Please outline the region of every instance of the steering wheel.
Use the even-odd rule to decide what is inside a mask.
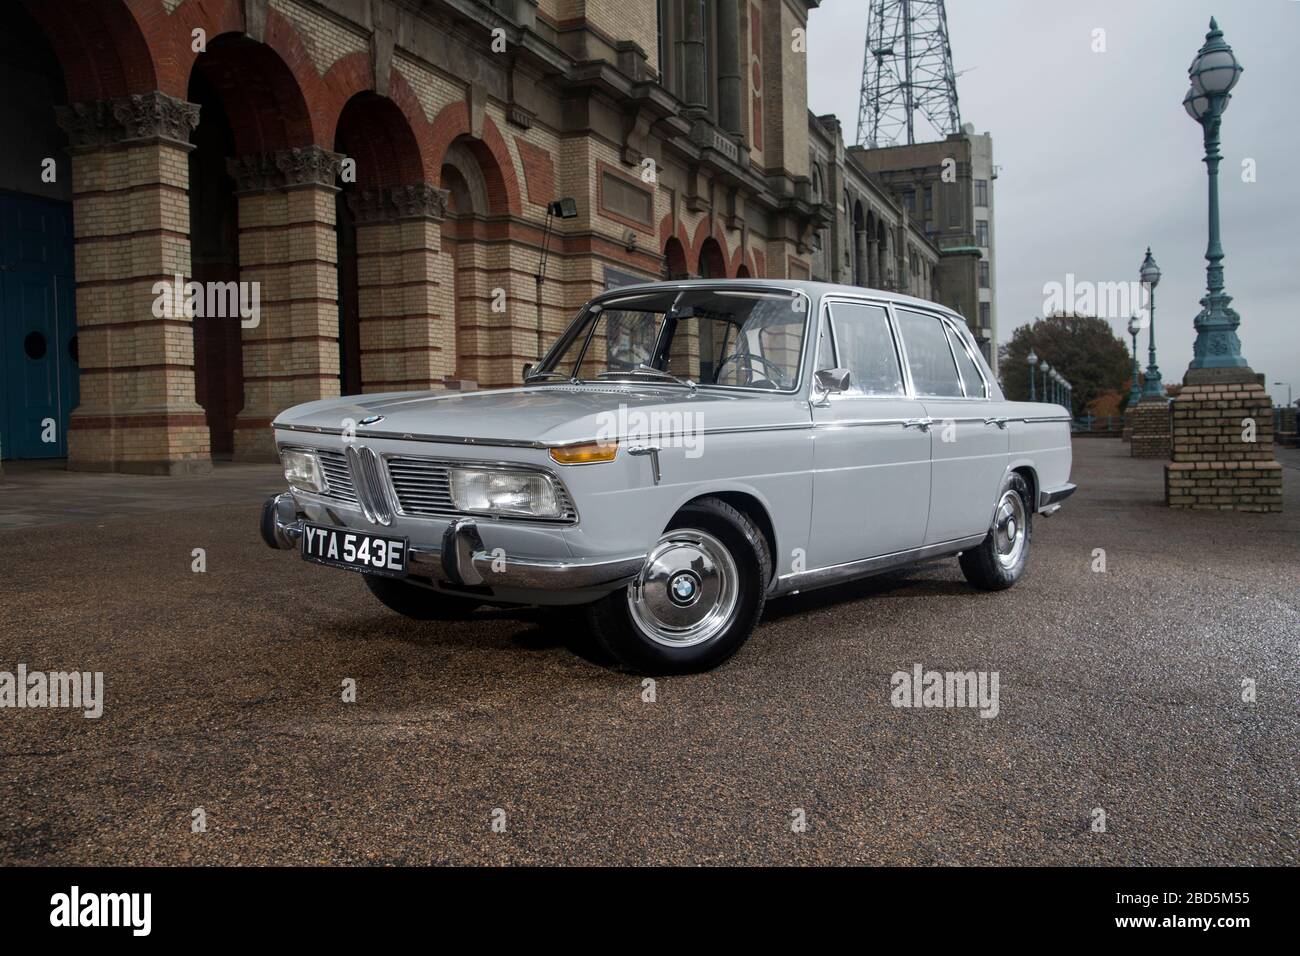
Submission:
[[[790,385],[788,377],[784,369],[772,361],[757,353],[744,354],[740,353],[733,353],[724,359],[719,365],[715,373],[714,381],[717,382],[721,377],[722,369],[730,363],[745,360],[758,362],[767,374],[765,381],[770,381],[777,389],[786,389]],[[754,381],[752,367],[746,367],[747,377],[744,385],[753,385]]]

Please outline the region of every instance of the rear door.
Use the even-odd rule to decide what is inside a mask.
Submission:
[[[925,544],[936,544],[987,532],[1008,461],[1009,435],[1005,421],[992,414],[991,389],[969,352],[969,342],[946,319],[923,310],[898,306],[895,315],[914,392],[931,420],[930,431],[932,460],[929,514]]]
[[[922,424],[926,412],[922,403],[907,397],[901,359],[884,302],[828,296],[824,298],[816,368],[848,368],[852,377],[849,391],[819,400],[813,393],[814,475],[813,517],[807,568],[822,568],[919,547],[924,539],[929,502],[931,438]]]

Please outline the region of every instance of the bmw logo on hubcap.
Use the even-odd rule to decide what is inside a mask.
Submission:
[[[681,572],[673,577],[670,583],[670,595],[673,602],[681,606],[687,606],[693,603],[699,596],[699,585],[697,577],[692,572]]]

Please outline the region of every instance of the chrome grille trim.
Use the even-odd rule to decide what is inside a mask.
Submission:
[[[437,459],[388,454],[384,458],[399,514],[414,517],[434,517],[457,516],[468,514],[456,508],[451,498],[449,472],[450,467],[472,467],[546,474],[555,484],[558,501],[563,513],[560,518],[533,518],[518,516],[500,516],[504,520],[559,524],[574,524],[578,519],[577,511],[567,490],[559,477],[546,469],[513,463],[479,461],[463,459]]]
[[[393,509],[379,456],[374,450],[365,445],[349,444],[345,453],[358,501],[367,519],[372,523],[387,526],[392,523]]]

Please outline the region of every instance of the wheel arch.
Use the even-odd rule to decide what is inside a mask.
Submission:
[[[778,566],[778,556],[776,531],[767,506],[758,496],[748,491],[733,489],[699,492],[681,503],[674,512],[674,516],[683,508],[694,502],[709,498],[715,498],[724,502],[744,514],[756,527],[763,536],[769,552],[771,575],[768,585],[776,578]]]
[[[1040,491],[1040,484],[1036,468],[1030,463],[1026,461],[1014,462],[1007,474],[1018,474],[1025,480],[1029,487],[1031,497],[1030,506],[1030,513],[1037,513],[1039,509]]]

